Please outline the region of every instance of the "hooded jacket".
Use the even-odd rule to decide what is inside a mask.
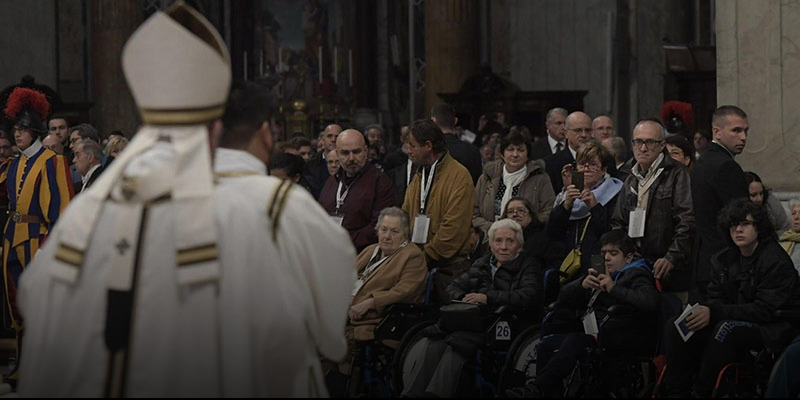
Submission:
[[[711,312],[710,326],[714,326],[719,322],[725,320],[737,320],[755,323],[759,326],[766,347],[772,351],[780,351],[799,331],[787,322],[777,320],[774,316],[775,311],[783,309],[800,310],[800,279],[789,256],[774,239],[769,239],[760,243],[751,257],[742,257],[738,248],[728,247],[711,258],[711,280],[708,287],[708,300],[702,304],[708,306]]]

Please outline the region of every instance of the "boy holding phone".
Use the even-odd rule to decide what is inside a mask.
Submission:
[[[558,308],[593,311],[594,316],[601,327],[599,335],[595,336],[582,332],[561,333],[545,336],[540,344],[537,363],[538,376],[535,381],[521,388],[510,389],[505,393],[509,397],[559,397],[563,390],[563,381],[573,369],[579,357],[587,348],[602,347],[611,355],[651,356],[655,348],[655,317],[658,313],[659,297],[650,266],[636,254],[634,242],[622,231],[616,230],[604,234],[601,239],[604,272],[592,267],[583,279],[577,279],[565,285],[560,292]],[[612,317],[608,315],[607,309],[616,304],[624,305],[630,312]]]

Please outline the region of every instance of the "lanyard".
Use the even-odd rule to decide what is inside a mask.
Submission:
[[[388,259],[389,256],[384,256],[384,257],[376,261],[367,267],[362,273],[360,277],[361,280],[364,280],[370,276],[374,270],[378,268],[384,261]],[[380,248],[379,246],[376,246],[370,259],[370,261],[374,260]],[[400,247],[397,251],[398,251],[404,247],[409,243],[406,240]]]
[[[436,162],[434,162],[430,169],[430,173],[426,183],[426,178],[425,169],[423,168],[421,172],[421,180],[420,203],[420,215],[425,213],[427,199],[430,193],[434,177],[436,167],[439,161],[438,159]]]
[[[349,190],[352,185],[352,183],[346,187],[345,191],[342,193],[343,182],[339,180],[339,183],[336,195],[336,209],[335,214],[339,215],[339,210],[343,204],[349,192]]]
[[[593,293],[591,298],[586,309],[591,310],[593,305],[601,291],[598,289],[593,289]]]

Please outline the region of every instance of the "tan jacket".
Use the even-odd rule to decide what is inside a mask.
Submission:
[[[539,221],[546,225],[553,206],[555,195],[549,177],[545,172],[543,160],[534,160],[527,163],[527,174],[521,185],[517,196],[530,200]],[[503,161],[487,163],[484,168],[484,172],[479,179],[476,186],[472,222],[473,226],[479,227],[486,233],[495,219],[494,204],[498,188],[503,176]]]
[[[428,267],[441,267],[466,260],[470,251],[468,240],[472,217],[472,208],[474,200],[474,188],[471,176],[467,169],[446,153],[437,165],[431,190],[427,200],[427,208],[425,213],[431,218],[427,244],[423,247],[425,255],[436,264]],[[403,208],[411,216],[412,233],[416,215],[420,214],[421,167],[411,180],[406,192]]]
[[[397,303],[422,303],[428,275],[428,271],[423,253],[416,245],[410,243],[392,255],[371,274],[367,278],[353,299],[351,304],[355,304],[370,298],[374,298],[376,310],[368,312],[362,320],[354,321],[350,319],[350,324],[354,326],[354,339],[359,340],[370,340],[374,337],[373,333],[376,326],[383,316],[385,310],[389,305]],[[356,265],[359,277],[367,267],[377,243],[367,247],[359,254]]]

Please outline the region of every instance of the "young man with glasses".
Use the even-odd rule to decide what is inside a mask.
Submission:
[[[688,291],[692,288],[690,255],[692,249],[695,227],[690,180],[688,170],[665,153],[665,131],[663,126],[655,120],[642,120],[634,128],[632,141],[635,163],[629,176],[625,181],[612,218],[612,229],[624,229],[638,246],[643,257],[652,262],[654,277],[662,280],[665,291],[675,293],[684,305],[688,299]]]
[[[684,340],[672,321],[664,327],[667,364],[667,369],[664,381],[665,397],[709,397],[720,370],[729,363],[741,361],[743,355],[766,348],[777,355],[799,332],[789,324],[774,317],[774,311],[784,309],[796,310],[800,305],[800,281],[790,258],[778,243],[766,209],[744,198],[734,200],[720,212],[718,228],[727,245],[710,259],[712,268],[707,299],[700,302],[700,306],[685,318],[685,328],[695,334]],[[695,371],[698,375],[692,387]]]

